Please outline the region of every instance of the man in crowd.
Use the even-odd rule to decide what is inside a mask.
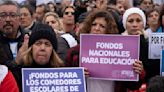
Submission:
[[[20,10],[17,4],[18,3],[16,3],[12,1],[7,1],[7,0],[0,4],[0,64],[5,65],[11,70],[14,75],[14,76],[18,81],[19,77],[16,72],[18,72],[17,71],[18,66],[16,65],[20,63],[16,62],[17,60],[21,59],[21,52],[22,51],[18,52],[18,48],[21,47],[22,50],[21,43],[23,40],[24,36],[23,31],[20,27],[19,14],[20,16]]]
[[[67,52],[68,49],[77,45],[78,42],[77,41],[74,28],[75,28],[75,8],[72,6],[68,6],[64,8],[63,11],[63,17],[62,19],[64,30],[66,33],[62,35],[60,35],[62,36],[58,38],[58,47],[61,47],[59,48],[58,48],[57,52],[62,60],[65,61],[66,56]]]

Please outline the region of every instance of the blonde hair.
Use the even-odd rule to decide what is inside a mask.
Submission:
[[[63,61],[62,61],[54,50],[53,49],[51,56],[49,60],[50,62],[50,66],[53,67],[60,67],[64,66],[64,65]],[[25,66],[29,66],[33,64],[32,50],[32,47],[31,47],[27,50],[27,54],[23,57],[23,62]]]
[[[64,29],[59,17],[57,13],[53,12],[48,12],[44,15],[43,20],[42,22],[45,23],[47,17],[49,16],[53,16],[57,21],[59,25],[58,31],[63,31]]]

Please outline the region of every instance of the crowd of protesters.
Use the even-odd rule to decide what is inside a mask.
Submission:
[[[164,92],[164,84],[163,77],[154,77],[160,74],[160,59],[148,59],[149,34],[156,32],[160,33],[164,32],[164,4],[158,4],[153,2],[153,0],[63,0],[59,1],[51,0],[25,0],[19,3],[14,0],[2,0],[0,3],[0,92],[22,92],[22,81],[20,80],[22,76],[21,71],[22,68],[47,68],[70,67],[79,67],[80,39],[80,34],[105,34],[136,35],[140,36],[140,46],[139,60],[135,61],[133,65],[134,71],[139,74],[139,81],[135,82],[119,81],[109,81],[104,80],[92,79],[87,78],[89,74],[89,70],[85,68],[85,73],[87,82],[87,92],[145,92],[140,90],[143,84],[147,84],[147,92]],[[128,2],[133,1],[132,4]],[[146,86],[144,91],[146,92]]]

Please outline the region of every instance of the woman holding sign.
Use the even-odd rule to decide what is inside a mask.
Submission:
[[[83,26],[81,30],[79,36],[81,33],[86,34],[118,34],[118,30],[115,21],[110,13],[104,10],[98,10],[100,11],[95,11],[91,13],[87,16],[86,20],[84,20]],[[89,79],[88,77],[87,82],[87,92],[126,92],[127,90],[127,88],[134,89],[138,89],[141,85],[142,84],[141,79],[137,82],[116,82],[108,80],[93,79]],[[67,56],[70,58],[67,58],[69,64],[70,63],[74,66],[78,66],[79,62],[79,61],[77,58],[75,62],[75,57],[76,59],[78,55],[79,57],[79,46],[77,46],[71,49],[72,53],[68,53],[68,55],[72,55],[72,57],[71,56]],[[141,61],[136,61],[133,67],[135,72],[139,73],[140,75],[143,70],[143,66]],[[86,70],[85,73],[88,74],[89,74],[89,70],[85,69]],[[72,62],[70,61],[71,59],[72,61]],[[97,66],[96,68],[98,68]],[[69,65],[71,66],[70,64]]]
[[[21,65],[21,68],[55,68],[59,67],[64,66],[63,62],[58,56],[56,53],[57,47],[58,46],[57,43],[56,35],[52,28],[46,24],[38,24],[36,28],[36,30],[32,31],[32,32],[29,38],[28,35],[25,35],[24,40],[24,44],[23,42],[22,48],[20,48],[19,52],[21,52],[21,56],[22,58],[16,61],[17,63],[17,64]],[[18,81],[20,87],[20,91],[21,89],[22,82],[20,81]],[[21,70],[20,72],[20,77],[21,75]]]
[[[146,77],[145,75],[146,82],[149,81],[150,78],[156,75],[159,75],[160,66],[159,59],[148,59],[148,40],[147,42],[148,36],[145,30],[144,29],[146,25],[146,18],[144,13],[141,9],[137,8],[131,8],[127,10],[126,10],[123,16],[123,25],[125,29],[125,32],[121,34],[124,35],[140,35],[140,55],[139,59],[143,62],[144,68],[146,72]]]

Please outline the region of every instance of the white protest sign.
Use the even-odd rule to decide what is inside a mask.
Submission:
[[[150,59],[160,59],[161,55],[161,51],[164,47],[164,33],[151,33],[149,36],[149,56],[148,54],[149,58]]]
[[[23,92],[86,92],[85,82],[84,75],[84,69],[82,68],[23,68],[22,71],[22,78]]]

